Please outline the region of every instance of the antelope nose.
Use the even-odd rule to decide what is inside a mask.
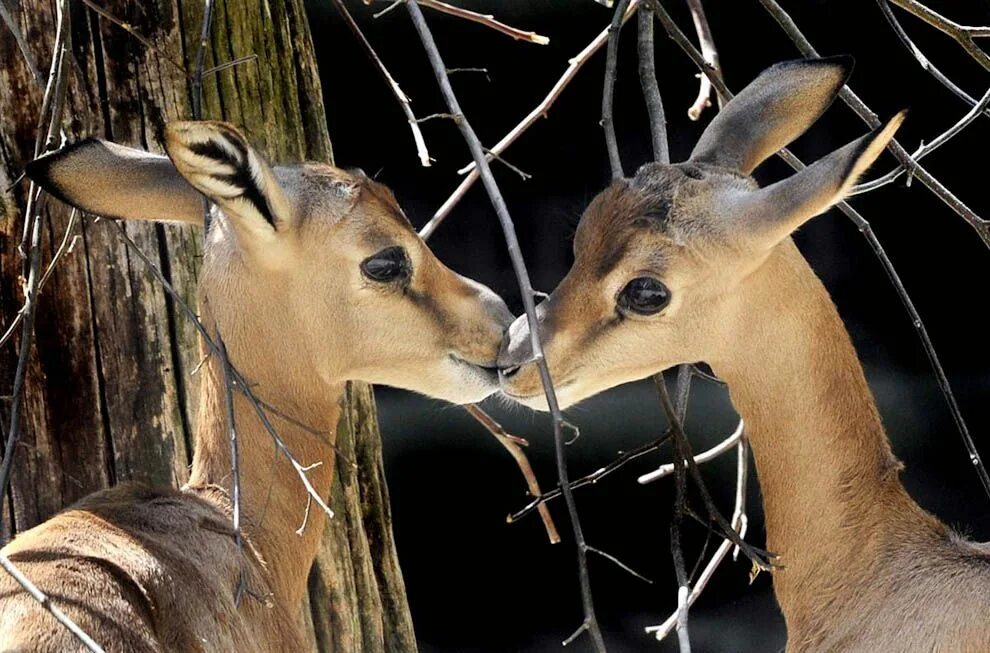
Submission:
[[[516,319],[508,328],[502,341],[497,361],[500,375],[504,378],[508,378],[514,375],[526,364],[532,360],[532,348],[530,340],[530,331],[527,318],[523,315]]]

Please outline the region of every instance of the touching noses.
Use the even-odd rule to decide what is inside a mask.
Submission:
[[[534,362],[531,334],[529,323],[525,314],[514,320],[504,335],[497,361],[498,368],[502,377],[507,379],[513,376],[528,364]],[[542,328],[547,302],[542,302],[536,309],[537,319]]]

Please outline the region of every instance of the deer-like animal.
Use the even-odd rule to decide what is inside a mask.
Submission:
[[[202,224],[204,195],[213,205],[198,292],[202,320],[215,341],[222,337],[231,362],[259,400],[278,411],[271,419],[289,450],[301,464],[323,463],[306,473],[317,493],[329,496],[334,462],[333,439],[347,380],[394,385],[457,403],[475,402],[498,390],[496,360],[501,339],[513,316],[494,292],[447,269],[417,236],[388,188],[366,177],[317,162],[271,167],[236,128],[218,122],[177,122],[165,128],[167,158],[101,141],[87,141],[32,162],[27,174],[53,195],[88,212],[121,219],[166,220]],[[244,547],[238,549],[231,524],[231,461],[223,363],[218,355],[209,355],[202,369],[200,408],[190,480],[181,490],[122,485],[96,493],[14,539],[2,551],[66,613],[109,651],[304,651],[300,617],[308,573],[319,545],[326,515],[314,505],[309,511],[307,490],[285,456],[279,453],[247,398],[235,390],[234,412],[239,444]],[[78,642],[5,574],[0,574],[0,651],[78,651]],[[235,592],[243,569],[251,596],[235,606]]]
[[[561,405],[566,407],[611,387],[648,376],[678,364],[706,361],[725,382],[752,444],[765,507],[767,546],[777,557],[772,583],[788,629],[788,651],[990,651],[990,547],[966,541],[912,501],[899,479],[900,464],[893,455],[855,350],[829,295],[790,238],[792,231],[841,200],[892,138],[904,114],[788,178],[760,189],[750,175],[755,167],[807,130],[832,102],[852,69],[848,57],[780,63],[761,74],[713,119],[686,162],[673,165],[646,164],[631,179],[617,180],[590,203],[575,234],[573,267],[538,311],[540,334]],[[529,323],[522,317],[511,326],[499,357],[503,393],[531,407],[547,410],[529,345]]]

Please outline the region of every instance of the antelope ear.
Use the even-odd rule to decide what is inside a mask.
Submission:
[[[179,173],[196,189],[216,204],[241,232],[269,237],[291,221],[291,207],[272,169],[260,154],[251,147],[241,132],[228,123],[204,121],[186,121],[167,124],[165,131],[165,149]]]
[[[748,175],[763,161],[803,134],[831,104],[851,73],[854,61],[849,55],[829,58],[798,60],[776,64],[763,72],[728,103],[706,128],[690,157],[690,162],[711,164],[734,169]]]
[[[86,212],[112,218],[172,221],[203,225],[203,197],[182,178],[167,157],[95,139],[89,139],[68,146],[30,162],[26,167],[27,176],[55,197]]]
[[[737,216],[744,230],[755,230],[759,241],[772,246],[789,235],[808,220],[822,213],[843,199],[866,169],[876,160],[891,140],[906,116],[906,110],[894,116],[883,126],[843,147],[788,178],[767,187],[751,192],[740,198],[731,209]]]

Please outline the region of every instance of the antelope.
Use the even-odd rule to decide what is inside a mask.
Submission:
[[[456,403],[476,402],[498,390],[496,360],[502,336],[513,315],[490,289],[445,268],[413,230],[389,189],[365,176],[316,162],[271,167],[236,128],[221,122],[174,122],[165,127],[165,157],[97,140],[83,142],[29,163],[28,175],[54,196],[89,213],[126,220],[164,220],[203,224],[203,197],[213,203],[198,291],[202,321],[214,340],[221,336],[231,362],[259,399],[294,419],[272,419],[288,449],[302,463],[324,463],[305,473],[321,498],[329,495],[334,462],[333,438],[347,380],[393,385]],[[300,619],[308,572],[319,547],[325,514],[307,508],[307,491],[291,464],[279,453],[245,395],[235,393],[233,410],[239,443],[244,547],[237,547],[231,522],[229,431],[223,363],[213,354],[202,368],[200,407],[190,479],[182,489],[121,485],[95,493],[14,539],[2,551],[86,632],[111,651],[298,651],[306,648]],[[7,576],[0,577],[0,650],[76,651],[78,643]],[[243,569],[253,599],[235,602],[235,589]]]
[[[574,265],[537,311],[538,329],[561,406],[566,407],[609,388],[685,363],[706,361],[725,382],[751,442],[765,506],[767,548],[775,554],[774,591],[788,628],[788,651],[990,651],[990,547],[965,540],[916,504],[898,479],[902,467],[893,454],[853,345],[827,292],[789,236],[799,227],[841,200],[892,139],[905,113],[790,177],[761,189],[750,175],[759,164],[805,132],[829,106],[852,71],[850,57],[787,62],[770,67],[727,104],[704,131],[687,162],[670,165],[647,163],[631,178],[615,181],[587,206],[574,236]],[[498,359],[503,394],[532,408],[547,410],[530,345],[530,324],[521,317],[509,328]]]

